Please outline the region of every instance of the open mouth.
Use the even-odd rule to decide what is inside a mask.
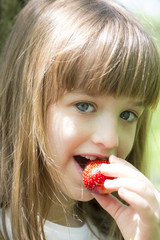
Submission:
[[[90,157],[90,158],[79,155],[75,155],[77,156],[74,156],[75,161],[79,164],[82,169],[84,170],[85,167],[89,161],[93,161],[99,159],[106,160],[106,161],[109,159],[103,159],[105,158],[101,159],[103,158]]]
[[[85,167],[90,160],[86,158],[79,155],[75,156],[74,157],[74,158],[76,161],[80,166],[84,171],[84,169]]]

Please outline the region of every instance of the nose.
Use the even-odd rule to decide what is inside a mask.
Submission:
[[[118,123],[117,123],[116,119],[113,118],[115,117],[109,116],[105,117],[101,117],[95,124],[95,125],[92,136],[92,142],[97,145],[98,145],[102,148],[107,149],[116,149],[119,145],[118,127]]]

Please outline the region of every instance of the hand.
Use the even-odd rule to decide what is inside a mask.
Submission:
[[[139,171],[132,165],[126,161],[118,158],[114,156],[110,156],[110,164],[102,164],[101,171],[104,175],[118,177],[113,180],[106,180],[104,185],[108,191],[118,191],[120,198],[126,201],[130,206],[125,205],[111,194],[105,195],[93,194],[96,199],[100,204],[115,220],[125,240],[160,240],[160,194],[150,181]]]

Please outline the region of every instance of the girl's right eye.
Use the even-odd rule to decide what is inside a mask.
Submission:
[[[89,113],[97,111],[96,110],[94,105],[90,103],[86,102],[79,102],[81,103],[76,103],[75,105],[78,110],[83,113]]]

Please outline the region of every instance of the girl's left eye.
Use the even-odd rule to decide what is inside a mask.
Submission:
[[[94,105],[90,103],[86,102],[79,102],[81,103],[76,103],[75,105],[76,107],[80,112],[87,113],[95,112],[96,110]]]
[[[123,120],[130,122],[132,122],[136,120],[137,119],[137,115],[134,113],[130,111],[125,111],[121,113],[120,116]]]

